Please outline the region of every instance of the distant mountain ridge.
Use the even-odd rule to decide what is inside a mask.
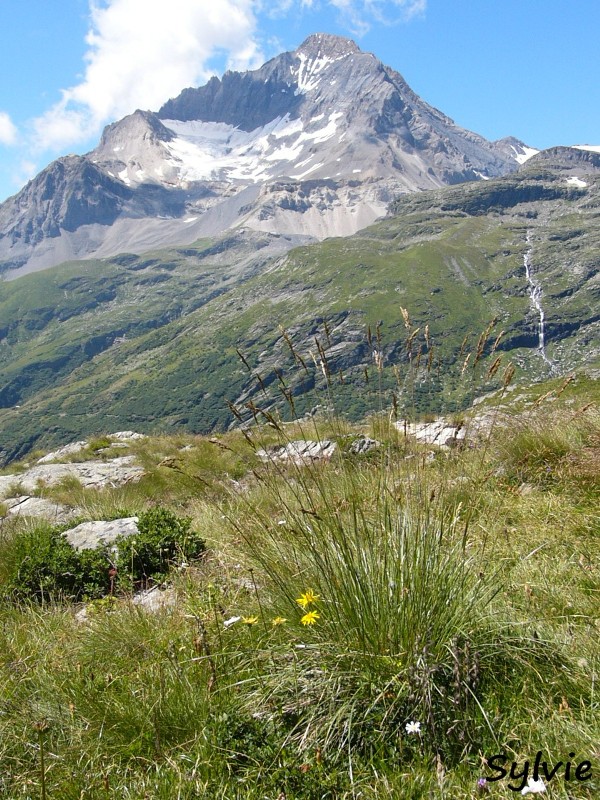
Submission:
[[[296,242],[355,232],[386,213],[388,205],[398,194],[508,174],[535,151],[512,137],[494,143],[464,129],[416,96],[401,76],[347,38],[314,33],[296,51],[281,54],[253,72],[229,72],[199,88],[185,89],[178,97],[167,101],[158,112],[139,111],[106,127],[97,148],[85,156],[67,156],[56,161],[0,207],[0,270],[11,277],[75,258],[106,257],[125,251],[140,253],[152,247],[187,243],[238,226],[288,235]]]
[[[209,432],[232,424],[228,401],[250,414],[246,402],[274,410],[292,393],[297,413],[304,414],[323,401],[323,380],[316,339],[325,350],[332,381],[331,394],[342,412],[355,419],[391,400],[392,388],[399,404],[420,412],[452,413],[501,381],[502,370],[493,377],[492,361],[502,355],[502,369],[511,363],[525,382],[581,371],[600,378],[600,152],[559,147],[540,152],[510,175],[405,194],[392,203],[386,218],[348,238],[333,238],[293,249],[294,237],[239,228],[188,245],[61,265],[51,270],[0,283],[0,465],[39,446],[53,446],[120,429]],[[367,382],[377,368],[367,328],[381,331],[381,374]],[[473,355],[491,320],[497,320],[480,360]],[[402,310],[408,309],[413,326],[408,332]],[[303,361],[294,359],[289,341]]]

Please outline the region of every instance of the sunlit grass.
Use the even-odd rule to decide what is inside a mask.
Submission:
[[[477,798],[476,780],[489,773],[483,759],[500,752],[521,763],[541,749],[553,764],[573,752],[597,763],[600,658],[597,615],[600,581],[597,557],[599,427],[597,410],[571,394],[551,404],[530,399],[525,414],[511,421],[508,400],[484,440],[448,452],[414,442],[395,427],[392,410],[359,425],[317,415],[289,425],[257,415],[259,424],[214,438],[173,436],[136,441],[131,448],[148,473],[141,483],[97,492],[66,483],[43,494],[79,509],[86,518],[104,518],[166,504],[186,516],[210,549],[204,558],[170,574],[176,604],[153,615],[134,606],[124,591],[111,603],[91,605],[85,622],[69,604],[5,601],[0,611],[0,796],[41,798],[40,738],[43,734],[45,787],[48,798],[278,798]],[[303,438],[335,440],[339,447],[328,462],[297,465],[260,459],[255,450]],[[596,773],[586,784],[553,780],[548,796],[592,798],[598,790]],[[3,519],[0,530],[0,548],[9,553],[13,538],[32,530],[30,521]],[[363,456],[347,453],[357,433],[370,434],[381,446]],[[514,797],[501,781],[489,796]],[[406,729],[418,721],[418,733]]]

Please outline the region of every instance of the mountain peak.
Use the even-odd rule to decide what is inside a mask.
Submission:
[[[361,51],[357,44],[352,40],[348,38],[332,34],[324,33],[316,33],[308,36],[300,46],[296,49],[296,54],[303,54],[314,57],[325,56],[339,58],[352,53],[360,53]]]
[[[384,215],[390,200],[401,193],[507,174],[535,150],[513,139],[495,144],[461,128],[416,95],[400,75],[346,37],[315,32],[294,51],[282,53],[254,71],[225,73],[200,87],[184,89],[179,96],[166,102],[157,113],[137,111],[105,129],[99,146],[71,168],[46,169],[39,191],[28,191],[0,207],[0,271],[32,264],[38,269],[77,255],[111,255],[125,248],[138,253],[159,241],[186,242],[242,224],[264,231],[319,238],[350,233]],[[48,198],[55,199],[49,216]]]

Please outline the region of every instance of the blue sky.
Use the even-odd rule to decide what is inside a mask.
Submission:
[[[186,86],[203,84],[211,74],[221,74],[225,68],[253,68],[279,52],[296,48],[312,32],[328,32],[353,37],[362,49],[373,53],[401,73],[416,93],[460,124],[493,140],[510,134],[539,149],[558,144],[600,144],[600,0],[277,0],[57,0],[0,0],[0,75],[0,201],[12,194],[54,158],[71,152],[82,153],[94,148],[103,126],[140,107],[154,110]]]

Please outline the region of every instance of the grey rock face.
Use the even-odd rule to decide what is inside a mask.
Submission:
[[[365,435],[359,437],[353,441],[349,448],[349,452],[352,454],[364,454],[380,447],[380,442]]]
[[[287,462],[299,464],[299,465],[321,460],[329,460],[337,448],[337,444],[329,440],[316,441],[306,440],[296,440],[283,445],[271,447],[265,450],[263,449],[257,451],[257,456],[265,462]]]
[[[137,593],[133,596],[132,601],[133,605],[151,613],[156,613],[165,609],[174,608],[177,604],[177,593],[173,587],[165,587],[157,585]]]
[[[36,461],[39,464],[44,464],[56,462],[63,458],[79,453],[89,445],[89,442],[85,440],[71,443],[45,455]],[[108,435],[109,439],[116,440],[111,443],[110,447],[117,448],[126,448],[129,442],[144,439],[146,435],[131,431],[119,431]]]
[[[16,197],[8,200],[0,206],[0,241],[4,247],[7,243],[35,245],[45,238],[59,236],[60,228],[74,232],[80,225],[97,223],[109,225],[116,219],[124,202],[133,195],[125,184],[112,178],[85,156],[67,156],[54,162],[29,183]]]
[[[64,446],[52,452],[46,454],[37,461],[38,464],[45,464],[57,461],[67,456],[75,454],[80,452],[88,446],[88,442],[84,440],[76,442]]]
[[[396,423],[397,428],[407,435],[413,437],[420,443],[436,445],[443,449],[447,449],[455,447],[466,439],[466,430],[463,426],[454,424],[443,418],[439,418],[434,421],[429,423],[408,423],[401,420]]]
[[[45,519],[54,524],[62,524],[67,522],[75,516],[77,512],[63,505],[41,498],[25,495],[20,497],[7,499],[2,503],[6,506],[9,515],[14,516],[32,517]]]
[[[34,492],[40,485],[54,485],[67,478],[74,478],[80,481],[84,488],[103,488],[109,486],[115,487],[131,481],[139,481],[144,473],[143,469],[135,464],[135,459],[131,456],[125,456],[106,462],[86,462],[67,464],[39,464],[24,472],[19,474],[0,476],[0,498],[5,498],[11,495],[12,489],[16,486],[25,492]]]
[[[114,439],[120,442],[138,441],[147,438],[145,434],[140,433],[132,431],[119,431],[109,435],[109,438]]]
[[[109,521],[93,521],[83,523],[67,531],[63,534],[71,546],[78,550],[93,549],[98,547],[111,545],[120,535],[129,537],[138,534],[137,517],[130,517]]]

